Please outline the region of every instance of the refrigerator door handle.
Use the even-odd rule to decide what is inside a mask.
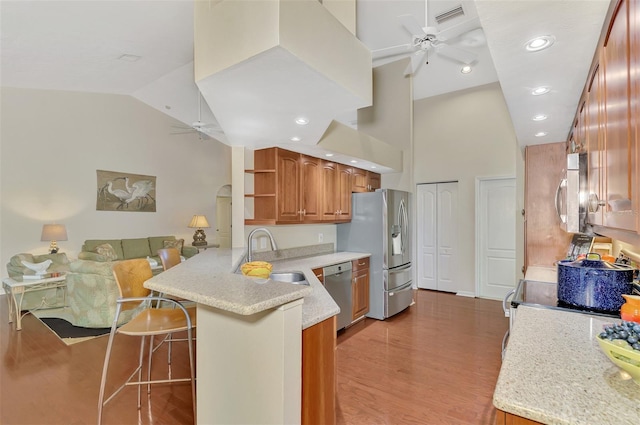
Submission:
[[[405,204],[404,199],[401,199],[399,209],[399,219],[401,227],[402,235],[402,253],[404,254],[406,251],[405,246],[406,248],[406,243],[408,236],[408,218],[407,209]]]
[[[392,274],[399,273],[408,269],[412,267],[411,263],[407,263],[409,264],[403,265],[403,266],[388,270],[389,274]]]

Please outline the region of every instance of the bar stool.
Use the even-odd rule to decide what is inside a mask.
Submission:
[[[113,267],[113,273],[120,292],[107,346],[100,387],[98,407],[98,425],[102,420],[102,412],[105,405],[126,386],[134,385],[138,387],[138,409],[142,408],[140,386],[147,385],[147,393],[150,393],[150,385],[156,383],[181,382],[191,382],[194,421],[196,417],[195,371],[192,331],[196,326],[195,308],[186,308],[177,301],[168,298],[151,296],[151,290],[144,288],[143,283],[153,276],[150,265],[146,259],[135,259],[118,262]],[[153,340],[155,335],[171,334],[186,331],[187,335],[190,369],[190,378],[151,380],[151,363],[154,350]],[[141,337],[139,360],[138,366],[124,383],[105,400],[105,388],[110,358],[116,334],[120,334]],[[136,308],[142,304],[146,307],[127,323],[119,327],[117,326],[119,317],[122,311],[130,310]],[[142,382],[142,367],[146,336],[150,336],[149,347],[147,380]],[[152,308],[151,301],[172,305],[172,308]],[[137,373],[137,380],[132,380]]]

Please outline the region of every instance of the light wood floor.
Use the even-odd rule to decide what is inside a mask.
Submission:
[[[500,302],[460,297],[450,294],[419,290],[416,295],[416,304],[404,312],[385,321],[366,319],[339,334],[337,354],[338,374],[338,424],[435,424],[492,424],[495,414],[491,400],[500,365],[500,344],[509,322],[503,315]],[[5,425],[24,424],[91,424],[96,422],[98,389],[107,338],[103,337],[70,346],[64,344],[37,319],[28,314],[23,320],[23,331],[17,331],[6,320],[8,314],[6,296],[0,296],[0,349],[2,356],[0,371],[0,423]],[[154,386],[149,402],[143,395],[143,408],[137,411],[135,389],[127,388],[105,407],[104,424],[189,424],[193,422],[189,384]],[[127,363],[134,362],[138,344],[134,338],[121,337],[116,343],[109,383],[113,385],[128,374]],[[185,359],[184,350],[175,347],[173,376],[185,376],[188,370],[180,365]],[[154,364],[155,374],[164,373],[165,363],[157,360]]]

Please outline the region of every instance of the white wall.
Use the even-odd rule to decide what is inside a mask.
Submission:
[[[210,224],[215,225],[215,198],[220,187],[231,182],[230,148],[214,140],[200,141],[196,134],[170,135],[173,126],[182,124],[130,96],[8,88],[4,87],[0,90],[1,106],[0,209],[0,264],[6,277],[6,264],[12,255],[22,252],[45,254],[49,243],[40,241],[42,224],[55,222],[66,225],[69,240],[57,243],[68,256],[76,257],[85,239],[142,237],[156,235],[173,235],[184,238],[186,244],[191,244],[194,230],[186,228],[193,214],[205,214]],[[157,176],[157,213],[96,211],[96,169]],[[205,230],[209,241],[215,241],[215,228]]]
[[[506,105],[498,83],[415,101],[414,106],[414,157],[413,164],[415,184],[449,181],[458,181],[459,195],[458,240],[460,265],[458,278],[461,292],[475,293],[475,177],[502,176],[516,176],[516,163],[515,159],[517,146],[516,138]]]

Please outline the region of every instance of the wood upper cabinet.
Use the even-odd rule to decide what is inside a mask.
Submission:
[[[367,192],[371,192],[381,187],[381,181],[380,174],[361,169],[354,167],[352,174],[352,192],[358,192],[356,193]]]
[[[337,218],[338,221],[350,221],[352,217],[351,207],[352,171],[353,173],[353,168],[342,164],[338,164],[338,186],[336,187],[337,207],[338,205]]]
[[[631,170],[632,174],[631,182],[635,197],[634,200],[634,212],[640,212],[640,193],[638,189],[640,186],[640,176],[638,172],[638,166],[640,166],[640,149],[637,148],[640,143],[640,4],[636,1],[629,1],[629,15],[630,71],[630,99],[629,103],[631,120],[630,124],[631,130],[630,141],[632,148],[632,166]],[[635,214],[636,220],[636,231],[640,234],[640,214]]]
[[[322,160],[318,158],[302,155],[300,157],[300,193],[302,216],[302,222],[317,222],[321,220],[322,212]]]
[[[374,191],[381,188],[381,176],[379,173],[375,173],[368,171],[367,174],[368,174],[369,188],[370,191]]]
[[[369,298],[370,272],[369,268],[370,262],[368,257],[366,258],[358,259],[352,261],[352,321],[357,320],[369,312]]]
[[[322,212],[322,220],[327,221],[335,221],[337,216],[338,206],[338,199],[336,195],[336,189],[339,183],[338,167],[336,163],[328,161],[323,161],[322,168],[322,191],[323,195]]]
[[[636,182],[632,182],[635,160],[635,146],[631,144],[629,72],[629,33],[628,29],[629,1],[619,0],[613,13],[603,45],[603,56],[604,88],[604,114],[605,136],[604,164],[606,168],[606,175],[603,188],[604,214],[604,225],[611,228],[636,231],[633,202],[635,197],[633,193]]]
[[[253,198],[254,218],[245,220],[245,224],[292,224],[329,222],[338,223],[350,221],[352,217],[351,206],[351,195],[354,185],[354,174],[357,173],[360,185],[365,181],[365,188],[379,188],[380,175],[349,166],[275,147],[254,151],[254,169],[244,171],[254,175],[254,194],[245,194],[245,198]]]
[[[603,116],[602,75],[599,64],[596,64],[589,82],[585,110],[586,108],[586,115],[587,127],[585,135],[587,155],[588,193],[587,214],[588,212],[588,223],[596,225],[603,225],[603,209],[601,203],[603,182],[604,140],[604,129]]]

